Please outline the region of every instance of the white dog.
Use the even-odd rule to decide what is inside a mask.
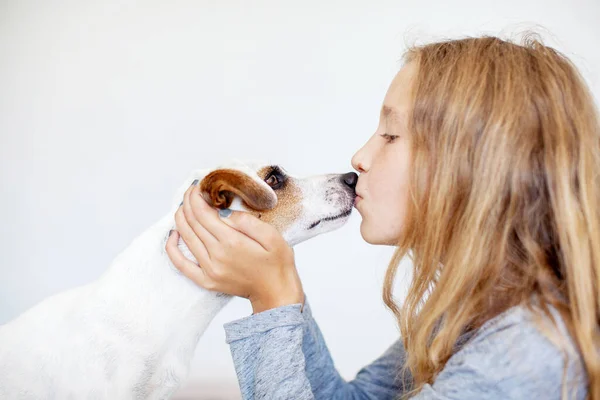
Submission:
[[[186,376],[199,338],[218,311],[230,300],[230,296],[201,289],[181,274],[172,264],[164,248],[169,231],[175,228],[174,215],[186,190],[194,180],[198,179],[202,195],[216,207],[247,211],[274,225],[291,245],[342,226],[349,218],[355,198],[356,174],[326,175],[300,179],[288,175],[278,166],[252,166],[240,163],[234,163],[212,170],[195,171],[180,188],[167,215],[135,239],[111,264],[106,273],[93,283],[58,294],[46,299],[14,320],[0,327],[0,399],[164,399],[173,394]],[[187,257],[195,260],[181,240],[179,246]]]

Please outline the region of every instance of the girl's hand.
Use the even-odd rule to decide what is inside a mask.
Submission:
[[[217,211],[210,206],[201,196],[197,185],[193,185],[185,192],[183,204],[175,214],[177,231],[173,231],[166,244],[166,250],[173,264],[187,277],[203,288],[250,299],[254,313],[285,305],[305,302],[302,286],[296,270],[293,250],[275,228],[248,213],[234,211],[228,218],[220,218]],[[193,255],[198,260],[199,265],[186,258],[177,246],[180,235]]]

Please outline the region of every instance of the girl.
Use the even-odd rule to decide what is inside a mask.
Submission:
[[[520,45],[489,36],[440,42],[408,49],[404,65],[392,82],[385,97],[377,130],[351,160],[359,174],[356,207],[362,216],[361,235],[368,243],[397,246],[387,271],[383,294],[384,301],[397,317],[402,337],[372,364],[363,368],[352,382],[345,382],[337,373],[320,332],[310,312],[295,268],[293,252],[274,228],[246,213],[222,213],[221,217],[206,204],[193,185],[176,215],[177,231],[167,242],[167,251],[175,266],[201,287],[250,299],[255,314],[225,325],[243,397],[275,399],[393,399],[405,396],[420,399],[548,399],[571,398],[600,400],[599,314],[600,310],[600,126],[592,96],[573,64],[565,56],[529,37]],[[414,266],[413,280],[402,307],[394,302],[391,291],[397,267],[404,256],[410,256]],[[177,248],[180,234],[201,266],[186,259]]]

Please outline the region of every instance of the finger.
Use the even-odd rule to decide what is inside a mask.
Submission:
[[[169,257],[173,264],[179,271],[198,285],[205,288],[211,287],[210,281],[207,277],[202,268],[185,257],[178,246],[179,235],[177,231],[173,231],[166,243],[166,250]]]
[[[199,222],[190,203],[191,193],[195,187],[193,184],[184,194],[183,204],[180,207],[183,212],[187,224],[196,235],[203,243],[207,249],[207,250],[214,249],[215,245],[218,245],[218,241],[216,237],[204,227],[200,221]],[[186,235],[188,232],[182,233],[182,235],[186,241]]]
[[[228,217],[223,219],[224,222],[231,227],[247,236],[262,246],[265,250],[269,251],[281,241],[283,241],[281,234],[271,225],[248,213],[235,211]]]
[[[221,241],[229,237],[232,232],[230,227],[223,223],[218,215],[217,210],[212,207],[205,201],[200,192],[198,186],[193,186],[184,200],[184,207],[187,201],[195,219],[207,232],[208,232],[219,241]]]
[[[199,238],[189,225],[181,208],[181,207],[175,212],[175,221],[178,234],[183,240],[190,251],[198,261],[199,264],[205,266],[206,268],[210,268],[210,264],[211,258],[207,248],[206,247],[201,238]]]

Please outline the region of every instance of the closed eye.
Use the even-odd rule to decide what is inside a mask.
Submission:
[[[379,136],[381,136],[389,143],[391,143],[395,141],[399,136],[397,135],[391,135],[386,133]]]

